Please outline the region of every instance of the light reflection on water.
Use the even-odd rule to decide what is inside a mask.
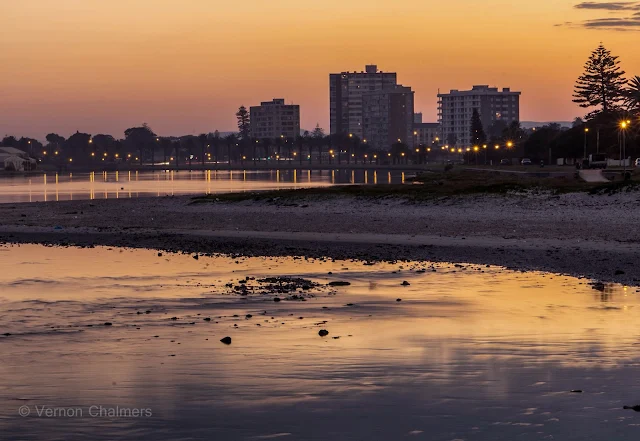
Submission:
[[[12,271],[0,272],[0,332],[13,334],[0,339],[3,361],[0,365],[0,429],[4,439],[201,439],[232,440],[276,438],[302,440],[391,440],[409,438],[434,440],[591,439],[637,439],[640,429],[637,414],[622,412],[622,404],[640,404],[638,337],[636,330],[640,312],[637,289],[612,285],[599,292],[584,281],[562,276],[518,273],[477,266],[456,267],[416,263],[364,265],[360,263],[281,259],[206,257],[163,255],[148,250],[64,249],[25,246],[0,249],[0,264]],[[301,276],[324,284],[332,280],[348,280],[353,284],[334,293],[325,286],[307,301],[272,302],[273,295],[233,295],[225,285],[248,276]],[[17,407],[43,405],[88,407],[92,405],[153,408],[153,418],[129,419],[19,418]],[[223,346],[218,339],[228,335],[233,338],[232,346]],[[321,327],[330,331],[328,338],[317,337]]]
[[[0,203],[123,198],[132,198],[146,196],[168,196],[186,194],[204,194],[325,186],[339,184],[353,184],[404,183],[407,175],[402,171],[350,170],[302,170],[234,171],[204,170],[200,171],[159,171],[149,172],[127,171],[58,174],[52,173],[24,176],[4,176],[0,178]]]

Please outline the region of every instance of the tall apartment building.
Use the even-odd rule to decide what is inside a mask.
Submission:
[[[368,65],[363,72],[343,72],[339,74],[330,74],[330,134],[336,134],[341,133],[354,135],[364,139],[363,122],[363,93],[368,92],[373,92],[397,85],[397,74],[378,71],[377,65]]]
[[[367,140],[367,144],[375,149],[389,150],[394,143],[400,141],[412,147],[414,143],[413,129],[414,121],[414,93],[411,88],[397,85],[378,90],[369,91],[362,94],[362,106],[363,124],[362,137]]]
[[[442,133],[441,137],[444,143],[465,147],[471,147],[471,121],[474,107],[479,113],[486,133],[495,121],[502,121],[508,125],[512,122],[519,121],[519,100],[521,93],[505,88],[501,90],[484,85],[477,85],[468,91],[451,90],[448,94],[438,94],[438,110]]]
[[[440,144],[441,128],[440,123],[425,123],[421,122],[419,123],[415,122],[414,125],[414,143],[418,146],[432,147]]]
[[[273,99],[272,101],[266,102],[262,102],[260,106],[252,106],[250,109],[250,116],[251,136],[255,138],[278,138],[282,136],[287,138],[294,139],[300,136],[300,109],[299,105],[286,105],[284,99]]]

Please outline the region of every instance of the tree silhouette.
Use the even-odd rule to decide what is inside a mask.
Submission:
[[[200,134],[198,137],[198,141],[200,146],[201,158],[201,164],[204,169],[205,163],[206,150],[209,144],[209,136],[206,134]]]
[[[626,103],[630,112],[636,113],[640,114],[640,76],[636,76],[630,80],[628,88],[626,91]]]
[[[484,144],[486,140],[486,135],[484,131],[480,115],[476,107],[475,109],[474,107],[471,122],[471,141],[473,145],[478,146]]]
[[[144,153],[149,147],[153,147],[152,143],[156,142],[156,135],[145,122],[141,127],[133,127],[125,130],[125,142],[132,151],[139,151],[139,161],[142,165]]]
[[[617,56],[613,56],[601,43],[591,54],[584,67],[585,71],[577,80],[574,91],[573,101],[583,108],[597,108],[585,116],[588,120],[600,113],[607,114],[618,109],[620,103],[624,98],[626,81],[624,77],[625,72],[619,67],[620,62]]]
[[[239,134],[239,139],[245,141],[249,139],[251,131],[250,128],[250,115],[245,106],[241,106],[236,114],[238,130]]]

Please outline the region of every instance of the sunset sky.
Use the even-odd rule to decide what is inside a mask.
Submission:
[[[328,132],[328,73],[364,69],[365,63],[377,64],[381,70],[398,72],[398,80],[416,91],[416,111],[423,111],[426,121],[436,120],[436,95],[438,90],[463,89],[479,83],[522,90],[521,120],[570,120],[584,112],[571,102],[573,84],[589,54],[601,41],[620,58],[627,74],[640,75],[640,33],[640,2],[592,2],[581,4],[575,0],[540,0],[533,2],[506,0],[460,0],[448,2],[429,0],[372,1],[368,0],[243,0],[0,0],[0,15],[4,18],[0,31],[0,135],[31,136],[41,139],[51,131],[67,136],[77,130],[94,134],[108,133],[121,138],[125,128],[146,122],[161,136],[235,130],[235,112],[240,105],[250,106],[277,96],[301,105],[302,128],[312,129],[318,121]]]

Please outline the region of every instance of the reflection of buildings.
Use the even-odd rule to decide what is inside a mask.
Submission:
[[[363,93],[374,92],[397,85],[397,74],[378,71],[377,65],[367,65],[365,71],[359,72],[344,72],[337,74],[330,74],[330,134],[352,134],[364,140],[363,121]]]
[[[299,105],[286,105],[284,99],[275,99],[268,102],[262,102],[260,106],[254,106],[250,108],[251,137],[263,139],[268,138],[274,139],[283,136],[286,138],[294,139],[300,136],[300,109]]]
[[[442,139],[444,143],[465,147],[469,147],[471,143],[471,121],[474,109],[477,109],[480,115],[485,133],[487,133],[492,124],[497,121],[501,121],[506,125],[519,120],[519,102],[520,92],[514,92],[507,88],[500,90],[485,85],[473,86],[472,90],[466,91],[451,90],[448,94],[438,94],[438,101],[439,121],[442,127]]]
[[[408,87],[397,85],[379,90],[362,93],[363,136],[369,146],[378,150],[389,150],[394,143],[401,142],[411,147],[413,146],[414,92]]]

